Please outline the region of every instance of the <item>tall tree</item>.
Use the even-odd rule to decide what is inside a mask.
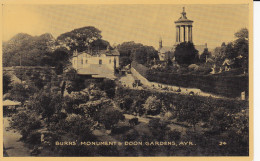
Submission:
[[[200,57],[200,62],[205,63],[207,60],[207,58],[211,57],[211,54],[208,50],[208,48],[205,48],[203,52]]]
[[[18,65],[27,66],[36,66],[41,65],[41,60],[45,57],[46,53],[51,52],[52,49],[49,47],[52,47],[54,43],[55,39],[51,36],[53,35],[47,33],[39,36],[34,36],[34,37],[27,34],[20,33],[20,34],[15,35],[13,38],[3,44],[3,66],[20,66]]]
[[[136,61],[139,63],[144,64],[148,64],[149,62],[150,61],[154,59],[158,59],[158,52],[151,46],[146,46],[140,43],[136,43],[133,41],[129,41],[131,42],[125,42],[121,44],[120,43],[117,47],[120,53],[120,61],[122,65],[126,65],[130,63],[132,61]]]
[[[9,89],[11,89],[10,85],[12,82],[10,75],[5,72],[3,72],[3,94],[7,93]]]
[[[188,42],[185,42],[178,44],[175,49],[174,53],[175,59],[179,64],[186,65],[192,64],[196,62],[196,58],[198,57],[198,50],[196,50],[193,44],[193,43]]]
[[[236,54],[235,62],[238,68],[239,67],[243,67],[245,69],[245,73],[247,71],[248,67],[249,49],[248,35],[248,31],[247,28],[242,28],[242,29],[235,33],[235,37],[237,38],[234,42],[234,51]]]
[[[60,46],[64,46],[68,48],[71,51],[77,50],[80,52],[86,50],[90,47],[92,43],[102,38],[100,30],[92,26],[88,26],[86,27],[78,28],[73,30],[69,32],[64,33],[59,36],[58,35],[57,41]]]

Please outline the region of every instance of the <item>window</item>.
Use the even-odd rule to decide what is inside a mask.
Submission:
[[[99,63],[100,64],[102,64],[102,60],[100,58]]]
[[[81,61],[81,64],[83,64],[83,58]]]
[[[88,61],[88,60],[86,60],[85,62],[87,65]]]
[[[111,59],[109,59],[109,64],[111,64]]]

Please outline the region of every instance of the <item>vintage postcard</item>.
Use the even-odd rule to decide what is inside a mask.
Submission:
[[[171,1],[105,1],[1,1],[1,36],[2,42],[1,53],[1,139],[1,160],[27,160],[66,159],[84,160],[87,156],[95,160],[118,159],[138,159],[195,160],[253,160],[253,86],[252,82],[253,64],[252,40],[253,34],[253,4],[252,0],[202,1],[197,0]]]

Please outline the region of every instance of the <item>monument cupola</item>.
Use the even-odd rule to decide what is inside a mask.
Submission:
[[[182,42],[192,42],[192,25],[193,21],[188,19],[186,15],[185,8],[184,6],[183,8],[183,12],[182,10],[181,16],[176,22],[175,20],[176,30],[176,44],[178,44]]]

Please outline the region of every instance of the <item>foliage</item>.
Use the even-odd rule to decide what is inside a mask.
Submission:
[[[30,96],[37,92],[38,92],[38,90],[35,86],[26,84],[27,83],[14,83],[12,89],[7,93],[11,93],[10,94],[8,98],[9,99],[17,101],[24,103],[25,101],[29,99]]]
[[[89,94],[85,92],[71,92],[70,94],[65,96],[64,99],[64,103],[65,105],[63,106],[67,113],[74,113],[78,114],[83,112],[82,111],[79,107],[80,104],[86,103],[89,99]]]
[[[97,87],[101,90],[105,92],[106,92],[106,93],[109,98],[113,98],[115,94],[115,89],[116,85],[114,81],[109,79],[104,79],[103,81],[96,83]]]
[[[211,155],[215,154],[224,155],[248,155],[248,136],[249,138],[248,129],[248,102],[244,101],[225,99],[218,99],[207,97],[180,95],[172,93],[161,93],[152,91],[125,89],[119,89],[120,91],[116,97],[118,101],[124,98],[131,98],[135,100],[142,98],[146,99],[152,96],[156,96],[161,101],[168,105],[173,104],[169,107],[174,108],[170,110],[176,113],[177,123],[180,123],[180,126],[188,125],[192,125],[193,129],[185,127],[187,128],[186,133],[176,131],[172,131],[167,127],[170,125],[169,120],[164,121],[164,120],[152,118],[149,122],[148,126],[150,130],[148,134],[140,132],[140,129],[133,134],[129,135],[130,131],[125,134],[124,140],[137,140],[141,137],[144,136],[143,140],[148,141],[156,140],[157,141],[165,141],[172,140],[176,141],[181,140],[188,140],[194,143],[200,142],[195,148],[201,148],[198,154]],[[219,144],[219,139],[227,142],[227,145],[221,148],[214,145]],[[177,153],[170,154],[172,155],[181,154],[175,146],[173,150]],[[189,152],[190,148],[185,149],[186,155],[196,155]],[[159,151],[170,151],[163,149],[166,147],[161,146]],[[206,124],[208,128],[203,127],[202,124]],[[196,129],[197,126],[200,126],[200,129]],[[147,128],[143,124],[142,128]],[[140,148],[144,151],[145,151],[145,148]],[[211,144],[208,144],[209,140]],[[145,154],[149,154],[146,151]]]
[[[48,52],[42,61],[42,65],[48,65],[56,68],[55,69],[55,70],[58,75],[63,73],[64,69],[65,71],[71,63],[70,60],[71,56],[72,56],[66,48],[58,48],[49,54]]]
[[[38,36],[34,36],[34,37],[27,34],[19,33],[12,38],[4,44],[3,49],[3,66],[19,66],[20,64],[20,59],[21,61],[21,65],[24,66],[34,66],[41,65],[42,60],[43,60],[47,53],[51,52],[52,50],[51,48],[55,41],[52,35],[50,34],[45,34]]]
[[[155,70],[150,70],[146,73],[146,77],[149,81],[172,85],[177,86],[193,88],[197,88],[203,91],[215,94],[220,95],[231,97],[240,97],[241,92],[244,91],[248,92],[248,76],[246,75],[233,75],[227,73],[227,75],[218,74],[212,75],[204,75],[210,73],[208,72],[212,72],[210,68],[206,66],[201,66],[198,70],[193,72],[193,73],[188,74],[187,75],[188,71],[186,68],[181,68],[181,69],[186,71],[177,71],[182,74],[166,72],[159,72]]]
[[[80,77],[76,77],[75,79],[71,79],[67,81],[66,82],[66,87],[65,87],[68,93],[70,93],[74,91],[79,91],[85,88],[84,79],[83,79]]]
[[[10,127],[19,131],[21,134],[23,138],[23,139],[27,139],[30,133],[37,129],[38,129],[42,126],[41,123],[41,122],[37,114],[38,113],[33,112],[30,110],[26,110],[24,111],[20,111],[16,114],[13,115],[10,122]]]
[[[187,65],[196,63],[196,59],[198,58],[198,52],[195,48],[193,44],[193,43],[188,42],[185,42],[178,44],[175,49],[174,53],[175,57],[175,60],[180,64],[185,65],[185,64]]]
[[[3,73],[3,94],[7,93],[9,89],[10,91],[11,88],[11,84],[12,82],[11,77],[8,73],[4,72]]]
[[[148,115],[149,114],[155,115],[160,113],[161,107],[161,103],[159,99],[158,100],[156,96],[149,96],[145,102],[146,103],[142,106],[146,109]]]
[[[166,135],[166,133],[170,130],[168,126],[167,128],[168,123],[162,120],[158,119],[151,119],[148,124],[148,127],[152,130],[150,130],[152,133],[153,138],[159,141],[165,141],[164,139]]]
[[[147,68],[147,67],[143,65],[138,63],[139,62],[133,61],[131,65],[134,69],[138,71],[142,76],[146,77],[147,72],[149,68]]]
[[[120,62],[123,63],[122,66],[128,65],[130,62],[135,61],[140,62],[138,63],[146,65],[149,64],[152,60],[156,59],[160,59],[159,58],[157,51],[151,46],[146,46],[140,43],[136,43],[132,41],[128,42],[125,42],[117,46],[118,50],[120,53]]]
[[[120,121],[118,120],[124,120],[125,118],[124,116],[120,111],[112,109],[113,108],[106,108],[102,109],[99,115],[98,121],[103,124],[104,124],[104,125],[106,129],[110,129],[116,124]]]
[[[43,91],[38,93],[37,93],[30,98],[27,104],[27,108],[37,112],[40,115],[44,118],[47,118],[47,123],[54,113],[59,113],[62,108],[62,100],[60,95],[59,94],[51,93],[47,93]]]
[[[205,48],[203,52],[200,56],[200,61],[201,63],[205,63],[207,60],[207,59],[211,57],[211,52],[208,51],[208,48]]]
[[[60,46],[64,46],[68,48],[71,51],[75,51],[76,49],[79,53],[80,52],[87,50],[89,46],[90,47],[93,42],[98,43],[102,37],[101,35],[101,31],[98,29],[92,26],[85,26],[87,27],[78,28],[73,30],[69,32],[64,33],[57,37],[57,41]]]
[[[241,29],[237,32],[234,34],[237,39],[244,39],[248,40],[248,29],[247,28],[243,28]]]
[[[181,67],[176,71],[172,70],[156,69],[150,69],[140,64],[133,62],[132,67],[137,70],[140,74],[148,80],[152,82],[156,82],[171,85],[192,88],[197,88],[203,91],[215,94],[220,95],[231,97],[240,97],[242,91],[246,91],[248,94],[248,75],[243,75],[231,74],[227,73],[223,75],[222,73],[218,74],[210,75],[209,74],[212,70],[209,64],[200,65],[198,70],[192,71],[185,67]]]
[[[227,45],[224,43],[219,47],[215,48],[214,53],[214,57],[216,65],[221,66],[222,66],[223,61],[226,59],[232,60],[235,62],[232,67],[235,68],[243,68],[244,70],[244,72],[248,72],[248,56],[249,52],[248,33],[248,29],[246,28],[242,28],[242,29],[235,33],[234,35],[236,39],[235,41],[231,42],[230,41]]]
[[[105,50],[109,47],[111,50],[112,48],[111,46],[110,48],[110,43],[108,41],[101,39],[96,39],[98,40],[94,40],[90,45],[90,49],[94,51]]]
[[[130,64],[131,64],[131,59],[127,56],[122,56],[120,55],[119,63],[121,67],[122,65],[122,67],[127,65]]]
[[[51,67],[16,67],[14,71],[15,76],[20,79],[20,80],[25,82],[30,86],[34,86],[38,88],[40,90],[45,86],[46,86],[54,81],[58,80],[58,77],[54,71]]]
[[[69,114],[65,120],[66,121],[66,125],[63,129],[68,132],[73,134],[77,139],[82,140],[88,139],[90,137],[87,135],[91,135],[91,131],[92,127],[94,124],[93,120],[92,120],[89,118],[82,116],[78,114]]]

